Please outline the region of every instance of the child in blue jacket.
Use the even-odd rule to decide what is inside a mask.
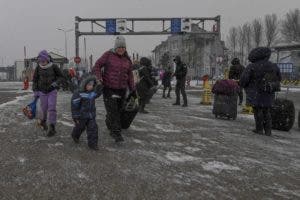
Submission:
[[[72,117],[75,123],[75,127],[73,129],[71,136],[75,143],[79,143],[79,139],[84,130],[86,129],[87,133],[88,145],[90,149],[94,150],[98,150],[98,127],[96,121],[96,114],[95,99],[101,96],[102,92],[102,86],[93,75],[83,80],[78,91],[73,94],[71,102]]]

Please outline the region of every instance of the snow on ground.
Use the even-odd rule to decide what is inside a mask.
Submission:
[[[30,94],[0,105],[0,161],[1,165],[0,176],[0,198],[5,199],[179,199],[300,199],[300,140],[299,131],[295,126],[290,133],[275,131],[272,137],[256,135],[251,133],[254,124],[253,116],[239,115],[236,121],[216,120],[211,112],[212,106],[199,105],[200,99],[198,95],[189,95],[189,107],[185,108],[172,106],[174,99],[161,99],[161,90],[147,107],[151,114],[145,115],[139,114],[129,129],[124,131],[125,143],[118,145],[113,142],[104,123],[105,111],[101,97],[97,102],[97,122],[99,126],[100,150],[92,153],[87,147],[86,134],[82,135],[80,144],[74,144],[70,137],[73,123],[71,117],[69,101],[71,93],[59,92],[58,103],[58,122],[57,126],[58,134],[52,138],[45,137],[46,133],[38,129],[35,121],[25,119],[21,112],[22,106],[29,102],[32,98]]]

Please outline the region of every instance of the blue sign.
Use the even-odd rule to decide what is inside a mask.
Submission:
[[[280,72],[283,73],[293,73],[294,71],[294,67],[292,63],[278,63],[278,67],[280,68]]]
[[[180,33],[181,31],[181,18],[175,18],[171,19],[171,33]]]
[[[109,33],[116,33],[116,19],[110,19],[106,20],[106,32]]]

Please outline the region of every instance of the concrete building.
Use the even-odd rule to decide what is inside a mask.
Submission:
[[[168,53],[171,59],[170,60],[169,66],[173,65],[172,59],[177,55],[181,56],[184,63],[186,63],[189,68],[189,76],[192,78],[201,77],[207,74],[212,77],[217,76],[222,74],[225,66],[224,62],[224,55],[225,45],[223,41],[221,41],[220,36],[211,34],[185,34],[183,35],[173,35],[169,36],[167,40],[162,42],[160,45],[156,46],[152,53],[153,53],[154,65],[162,68],[166,68],[166,66],[162,66],[161,59],[164,54]],[[192,30],[196,32],[206,32],[196,24],[192,24]]]
[[[24,77],[22,76],[24,76],[25,64],[24,60],[17,60],[19,61],[15,61],[14,67],[15,65],[15,80],[19,81],[23,80]]]

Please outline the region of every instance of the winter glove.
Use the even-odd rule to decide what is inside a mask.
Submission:
[[[136,99],[138,95],[137,96],[137,91],[135,90],[131,92],[129,96],[130,97],[134,97],[132,98]]]
[[[34,91],[34,99],[38,98],[39,96],[39,92],[38,91]]]
[[[60,89],[59,84],[58,86],[57,82],[53,82],[51,85],[51,88],[58,90]]]
[[[74,118],[73,119],[73,120],[76,126],[77,125],[80,123],[79,120],[80,119]]]

